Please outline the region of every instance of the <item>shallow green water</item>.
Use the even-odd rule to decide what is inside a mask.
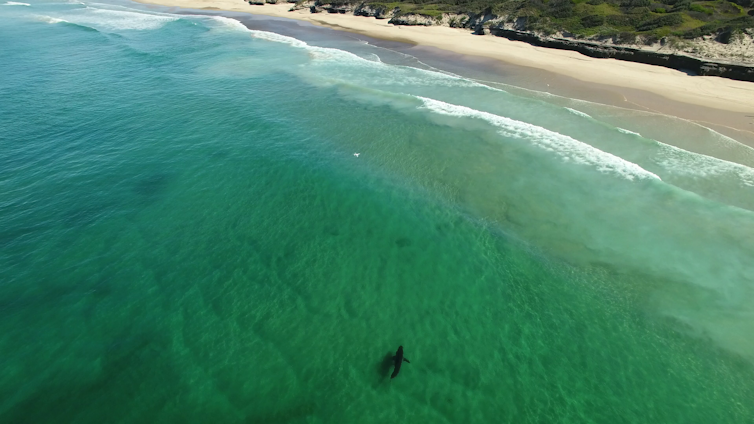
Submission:
[[[148,14],[116,6],[50,3],[0,8],[0,107],[0,423],[192,422],[201,423],[477,423],[746,423],[754,421],[753,317],[752,151],[708,130],[670,119],[585,104],[575,112],[545,99],[517,96],[451,76],[377,62],[380,50],[337,39],[329,43],[352,51],[322,48],[266,32],[248,31],[229,20]],[[389,357],[400,344],[411,362],[391,381]],[[689,138],[712,149],[704,153],[738,162],[727,162],[687,151]],[[658,142],[617,128],[657,134]]]

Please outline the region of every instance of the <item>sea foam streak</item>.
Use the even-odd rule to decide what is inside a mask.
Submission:
[[[634,135],[642,137],[641,136],[641,134],[636,132],[631,131],[623,128],[617,127],[616,127],[619,132],[630,135]]]
[[[239,23],[244,30],[249,32],[253,38],[285,44],[298,48],[305,49],[314,60],[325,62],[330,67],[327,72],[328,79],[339,79],[353,83],[358,83],[358,78],[363,76],[353,69],[353,65],[362,66],[381,71],[369,75],[369,83],[388,83],[395,85],[415,86],[419,85],[475,87],[501,92],[506,91],[498,89],[464,78],[450,74],[406,66],[386,64],[380,61],[379,57],[367,59],[347,51],[332,48],[312,46],[301,40],[271,32],[256,30],[249,30]],[[391,69],[396,69],[415,74],[413,75],[402,75],[398,78],[393,74],[383,72]],[[339,74],[339,67],[345,68]]]
[[[574,114],[582,117],[591,119],[593,118],[589,115],[583,112],[567,107],[565,107],[565,109]]]
[[[743,165],[712,157],[701,154],[691,152],[669,145],[657,141],[661,148],[657,162],[666,168],[677,174],[695,175],[707,178],[713,176],[717,177],[725,175],[731,175],[738,179],[744,186],[754,187],[754,169]]]
[[[450,116],[474,118],[484,120],[498,128],[500,135],[527,140],[547,150],[555,152],[564,159],[576,163],[594,166],[601,172],[608,172],[616,174],[630,180],[639,179],[654,179],[661,180],[658,176],[642,168],[638,165],[593,147],[570,137],[534,125],[462,106],[454,105],[432,99],[416,96],[421,100],[426,108],[436,113]]]
[[[213,16],[209,18],[221,24],[223,27],[248,33],[254,38],[260,39],[268,41],[286,44],[299,48],[305,48],[310,47],[307,43],[292,37],[290,37],[275,33],[266,31],[254,30],[249,29],[238,20],[221,16]]]
[[[91,13],[94,18],[88,22],[97,25],[101,25],[109,29],[120,30],[152,30],[160,28],[166,23],[178,20],[178,17],[168,16],[161,16],[150,14],[134,12],[102,9],[96,9]]]
[[[6,6],[25,6],[30,7],[31,5],[27,3],[17,2],[9,1],[4,4]]]
[[[211,17],[216,21],[228,28],[232,28],[248,33],[254,38],[279,43],[306,50],[314,61],[313,66],[325,65],[329,68],[325,73],[329,82],[340,80],[345,83],[360,84],[359,77],[368,78],[367,85],[382,84],[387,84],[395,86],[435,86],[473,87],[507,94],[506,91],[450,73],[399,65],[384,64],[378,55],[372,54],[365,58],[350,52],[334,48],[313,46],[295,38],[271,32],[258,30],[251,30],[235,19],[223,17]],[[366,75],[353,67],[360,66],[370,68],[376,72]],[[310,71],[301,77],[312,80],[317,78]],[[402,72],[402,75],[397,75],[395,71]]]
[[[64,22],[68,22],[62,19],[56,18],[55,18],[48,16],[40,15],[42,16],[37,16],[37,17],[40,21],[45,22],[52,24]]]
[[[239,30],[246,32],[249,32],[248,28],[247,28],[238,20],[221,16],[212,16],[208,18],[216,22],[221,24],[221,26],[228,29]],[[191,15],[202,18],[205,18],[205,16],[201,15]]]
[[[51,23],[55,23],[63,21],[100,30],[109,31],[132,30],[153,30],[158,29],[168,22],[179,20],[179,17],[170,15],[145,13],[134,11],[103,9],[92,7],[87,7],[74,10],[55,17],[46,16],[42,19]]]

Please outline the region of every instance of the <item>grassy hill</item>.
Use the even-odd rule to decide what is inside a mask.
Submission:
[[[642,42],[649,44],[668,36],[690,39],[706,35],[715,35],[720,42],[727,43],[746,32],[754,36],[754,0],[737,0],[733,2],[721,0],[703,1],[681,0],[583,0],[406,0],[388,3],[377,0],[354,1],[350,0],[319,1],[325,4],[348,4],[365,3],[373,8],[392,12],[397,15],[415,14],[437,19],[447,14],[479,16],[496,16],[498,25],[501,19],[519,29],[544,33],[569,32],[572,36],[593,38],[612,37],[622,43]],[[458,19],[450,22],[452,26],[467,26],[475,20]],[[484,19],[488,25],[495,22]]]

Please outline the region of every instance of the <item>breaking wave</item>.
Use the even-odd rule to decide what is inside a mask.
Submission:
[[[574,114],[581,117],[592,119],[593,118],[589,115],[583,112],[567,107],[564,108],[573,114]]]
[[[617,130],[623,134],[634,135],[641,137],[641,135],[640,133],[631,131],[623,128],[617,127]]]
[[[455,105],[427,98],[417,96],[423,103],[425,108],[433,112],[449,116],[474,118],[483,120],[498,128],[498,133],[504,136],[526,140],[544,149],[558,154],[563,160],[574,163],[593,166],[601,172],[616,174],[629,180],[640,179],[661,179],[657,175],[642,168],[638,165],[606,152],[602,151],[568,136],[534,125],[462,106]]]

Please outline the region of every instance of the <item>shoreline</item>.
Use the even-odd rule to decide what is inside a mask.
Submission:
[[[291,3],[258,5],[250,5],[242,0],[134,0],[143,4],[185,9],[237,12],[303,21],[314,25],[388,41],[400,42],[421,48],[429,48],[525,69],[560,80],[561,92],[547,90],[557,95],[574,92],[568,85],[580,85],[582,91],[592,86],[598,91],[611,91],[615,99],[606,103],[610,105],[665,114],[693,121],[710,127],[747,145],[754,147],[754,83],[711,76],[691,76],[683,72],[659,66],[611,59],[593,58],[574,51],[538,47],[527,43],[489,35],[475,35],[467,30],[442,26],[399,26],[388,24],[387,20],[349,14],[311,13],[308,9],[291,11]],[[583,100],[600,102],[594,95],[578,96]],[[543,90],[542,85],[529,84],[525,89]]]

